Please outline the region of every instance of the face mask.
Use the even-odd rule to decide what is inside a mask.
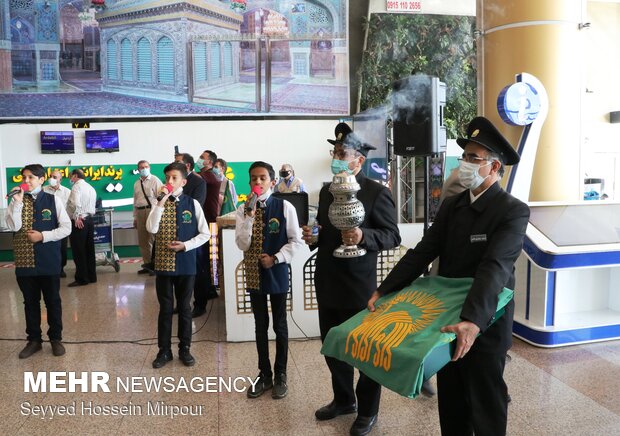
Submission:
[[[348,174],[353,174],[353,170],[349,169],[349,164],[350,162],[337,159],[332,159],[331,168],[332,173],[335,175],[340,173],[344,171]]]
[[[58,185],[58,181],[54,178],[50,178],[49,180],[48,178],[48,184],[53,187],[56,187]]]
[[[279,173],[280,177],[284,178],[288,178],[291,174],[291,172],[289,171],[280,171]]]
[[[70,184],[73,185],[75,184],[75,180],[74,179],[70,179]]]
[[[212,169],[213,173],[217,176],[220,176],[221,173],[219,168],[217,167],[213,167]]]
[[[144,168],[139,170],[139,173],[141,177],[148,177],[150,174],[150,168]]]
[[[263,201],[265,201],[271,192],[271,188],[269,188],[258,197],[258,200]]]
[[[195,162],[195,168],[199,171],[204,168],[204,160],[200,158]]]
[[[460,182],[464,187],[468,189],[473,190],[479,187],[489,175],[482,177],[479,173],[479,168],[492,164],[492,161],[484,165],[479,165],[471,163],[464,161],[460,161],[458,173]]]
[[[38,194],[41,190],[41,186],[39,186],[37,187],[31,191],[29,192],[34,195]]]

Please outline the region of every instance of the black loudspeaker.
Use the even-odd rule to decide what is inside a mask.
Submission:
[[[395,154],[406,156],[421,156],[445,152],[447,140],[446,131],[443,121],[443,117],[446,100],[446,85],[437,78],[424,75],[415,75],[395,82],[392,86],[391,102],[392,106],[392,138]]]

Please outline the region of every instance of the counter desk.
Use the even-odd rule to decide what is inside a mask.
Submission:
[[[539,203],[530,204],[531,214],[522,253],[516,265],[515,314],[513,331],[515,335],[532,344],[543,347],[552,347],[620,338],[620,204],[601,201],[589,201],[577,204]]]

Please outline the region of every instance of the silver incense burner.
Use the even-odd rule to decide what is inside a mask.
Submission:
[[[357,199],[356,194],[360,188],[354,175],[349,175],[343,172],[334,176],[329,189],[335,199],[330,206],[328,212],[328,216],[330,221],[333,226],[340,230],[349,230],[360,226],[365,219],[365,212],[363,204]],[[366,249],[359,247],[356,244],[350,245],[343,244],[333,251],[334,257],[341,258],[360,257],[366,254]]]

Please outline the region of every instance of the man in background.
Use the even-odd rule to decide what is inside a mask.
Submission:
[[[86,182],[84,172],[80,169],[74,169],[71,173],[71,182],[73,185],[67,204],[67,212],[72,222],[72,231],[70,235],[70,239],[74,262],[76,267],[75,280],[67,286],[71,287],[82,286],[97,282],[94,241],[94,226],[93,217],[96,211],[96,192],[94,188]]]
[[[63,177],[61,171],[56,170],[51,173],[48,183],[43,189],[43,191],[54,196],[59,199],[62,205],[66,209],[71,190],[61,185],[61,182]],[[68,236],[65,237],[60,240],[61,252],[61,268],[60,277],[65,279],[66,275],[64,269],[67,263],[67,258]]]
[[[218,297],[211,274],[211,244],[207,243],[197,249],[197,266],[196,279],[194,285],[194,306],[192,312],[192,317],[198,317],[206,313],[206,307],[208,300]],[[203,206],[203,211],[209,227],[216,222],[219,210],[219,195],[221,182],[214,171],[214,166],[217,156],[212,150],[205,150],[200,156],[196,163],[199,174],[205,182],[206,186],[206,197]]]
[[[157,196],[162,184],[161,180],[150,172],[150,165],[148,161],[144,160],[140,160],[137,165],[139,173],[139,179],[134,183],[133,196],[133,223],[138,233],[138,241],[144,266],[137,274],[147,274],[154,275],[153,267],[151,263],[151,259],[154,236],[147,231],[146,226],[146,221],[153,205],[157,204]]]
[[[194,172],[195,164],[193,156],[187,153],[183,153],[181,154],[175,155],[175,161],[183,163],[186,167],[188,172],[187,181],[183,189],[183,193],[196,200],[203,207],[206,198],[207,190],[206,184],[200,176]]]
[[[304,187],[303,181],[295,176],[295,172],[293,168],[290,164],[286,163],[281,166],[279,173],[280,177],[278,182],[275,187],[275,192],[282,193],[293,193],[306,192],[305,185]]]

